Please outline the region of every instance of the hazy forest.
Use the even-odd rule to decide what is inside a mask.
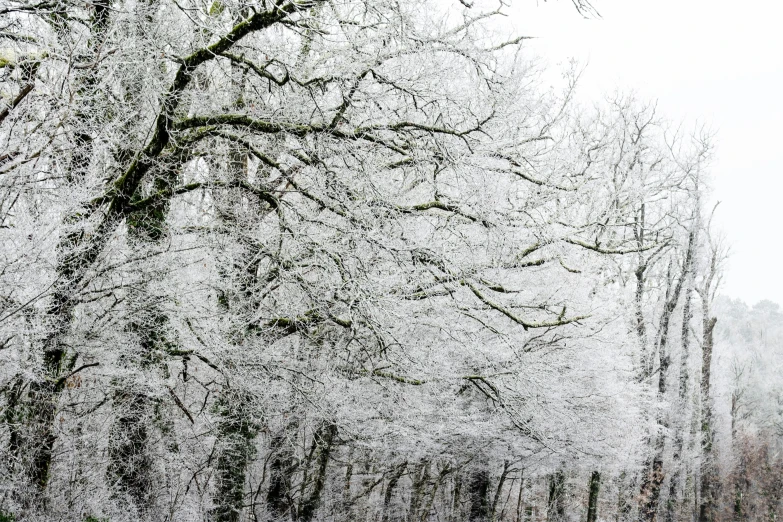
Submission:
[[[0,521],[428,522],[783,521],[783,311],[767,300],[752,307],[720,294],[729,241],[712,222],[717,208],[710,197],[714,134],[672,122],[654,102],[616,91],[588,104],[578,98],[580,66],[546,66],[527,50],[527,37],[503,30],[506,0],[0,0]],[[573,0],[573,16],[600,16],[600,1]]]

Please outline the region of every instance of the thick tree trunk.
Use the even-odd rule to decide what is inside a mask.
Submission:
[[[680,426],[675,433],[675,438],[673,443],[672,466],[673,471],[669,485],[669,493],[666,507],[665,518],[666,522],[676,522],[678,519],[678,511],[680,492],[682,485],[683,466],[682,459],[682,455],[684,440],[684,435]]]
[[[655,456],[649,461],[646,470],[646,474],[642,486],[642,502],[640,506],[639,517],[640,521],[647,522],[653,522],[656,520],[661,486],[664,477],[663,470],[663,462],[662,457],[663,451],[658,445],[655,450]]]
[[[81,229],[66,233],[60,240],[57,250],[57,285],[54,292],[52,304],[46,314],[51,323],[51,332],[42,342],[43,368],[41,378],[30,383],[27,396],[15,404],[22,409],[13,415],[19,423],[12,426],[9,443],[12,454],[18,455],[28,480],[36,491],[30,498],[35,502],[42,502],[41,496],[49,481],[49,475],[56,436],[54,425],[60,396],[69,373],[73,370],[78,352],[67,361],[63,338],[68,333],[74,304],[72,300],[74,292],[72,285],[78,281],[80,275],[97,253],[97,244],[90,246],[79,253],[73,253],[81,241]],[[86,177],[93,151],[92,138],[84,129],[88,126],[89,110],[92,104],[96,79],[94,72],[76,72],[74,83],[82,105],[71,123],[74,129],[73,152],[66,176],[67,182],[81,182]],[[109,0],[97,0],[92,3],[92,18],[87,53],[90,57],[97,56],[109,23]],[[57,23],[60,36],[65,36],[69,29],[65,20]]]
[[[254,440],[257,433],[257,426],[252,423],[248,411],[252,406],[252,395],[240,392],[232,393],[226,389],[217,403],[217,407],[220,415],[217,428],[218,432],[218,456],[215,470],[216,490],[214,496],[215,507],[211,510],[209,520],[216,522],[240,522],[244,503],[244,497],[247,466],[255,454]]]
[[[118,379],[115,384],[114,408],[116,415],[108,443],[109,469],[109,480],[120,495],[128,495],[142,514],[149,509],[153,500],[155,480],[150,446],[155,425],[153,409],[156,400],[148,395],[145,388],[127,379]],[[163,370],[162,362],[174,344],[167,334],[169,319],[160,306],[153,290],[161,281],[161,277],[154,276],[144,281],[130,293],[128,300],[134,308],[134,320],[128,327],[128,332],[138,340],[140,351],[135,354],[122,354],[120,358],[128,369],[139,371],[142,375]],[[167,236],[167,216],[170,202],[168,198],[162,198],[157,202],[127,216],[127,222],[129,245],[139,253],[153,252],[165,248],[163,244]],[[150,185],[154,192],[169,190],[175,185],[179,176],[177,171],[162,172]],[[134,197],[135,202],[144,198],[143,194],[137,193]]]
[[[490,509],[488,496],[489,488],[489,471],[483,468],[479,468],[472,471],[470,475],[470,480],[468,486],[468,493],[470,501],[469,522],[489,522],[490,518]]]
[[[118,492],[129,497],[142,514],[150,504],[150,492],[152,485],[152,459],[148,451],[150,416],[150,401],[145,395],[131,391],[127,392],[117,390],[114,399],[117,417],[111,429],[108,452],[109,460],[108,473],[110,482]]]
[[[65,349],[55,347],[59,337],[59,332],[49,337],[45,342],[44,361],[43,379],[32,381],[29,386],[27,395],[13,405],[13,420],[9,441],[10,455],[16,455],[32,488],[29,495],[24,500],[24,504],[43,502],[42,494],[48,483],[53,450],[56,439],[54,424],[58,408],[60,395],[63,389],[68,372],[73,368],[73,361],[65,365]],[[66,327],[67,322],[63,321],[62,328]]]
[[[242,389],[233,389],[226,384],[218,400],[217,421],[220,428],[217,434],[217,444],[221,448],[216,467],[217,485],[213,499],[215,506],[212,516],[215,522],[235,522],[239,520],[244,506],[244,490],[247,469],[255,454],[254,440],[258,429],[252,422],[253,396]],[[293,510],[289,494],[290,482],[290,454],[286,454],[283,458],[273,463],[273,477],[277,482],[274,486],[270,483],[269,493],[274,498],[270,510],[278,515]],[[256,273],[252,270],[234,270],[230,267],[223,269],[230,288],[235,282],[243,295],[238,296],[240,301],[254,301],[250,293],[256,282]],[[232,149],[229,154],[226,169],[229,182],[247,182],[247,153],[241,150]],[[230,225],[236,225],[234,209],[238,202],[233,200],[235,192],[215,195],[216,208],[221,220]],[[233,63],[231,69],[231,93],[234,111],[243,109],[244,73]],[[255,257],[257,253],[246,247],[240,255],[238,266],[255,266],[246,261]],[[224,292],[218,302],[225,311],[231,311],[236,302]],[[230,342],[236,348],[241,348],[244,332]],[[234,22],[239,23],[243,17],[238,16]]]
[[[126,494],[134,501],[142,513],[149,507],[152,496],[151,488],[155,482],[150,443],[155,424],[153,411],[156,399],[148,395],[138,383],[123,379],[118,379],[114,396],[113,407],[116,416],[110,434],[108,444],[109,472],[109,481],[120,494]],[[141,351],[138,360],[125,360],[128,367],[137,367],[143,373],[160,369],[157,360],[168,342],[164,330],[168,322],[167,318],[154,304],[149,310],[138,312],[143,320],[132,324],[129,329],[139,337]],[[147,296],[139,295],[139,300],[145,300]]]

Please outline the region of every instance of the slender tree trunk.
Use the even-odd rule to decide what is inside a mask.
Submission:
[[[267,493],[267,508],[272,521],[287,520],[293,515],[293,507],[291,491],[291,478],[294,462],[293,453],[284,434],[273,436],[269,449],[274,453],[270,465],[269,487]]]
[[[682,316],[681,335],[681,350],[678,401],[677,405],[681,413],[675,421],[675,431],[672,460],[673,473],[670,481],[669,494],[666,512],[666,522],[676,522],[678,518],[678,501],[682,487],[683,470],[684,465],[682,458],[687,421],[689,382],[690,326],[692,315],[692,288],[693,270],[689,270],[686,276],[689,283],[685,293]]]
[[[407,462],[403,462],[393,470],[385,491],[383,505],[382,522],[397,521],[400,517],[391,510],[393,509],[392,502],[395,490],[400,479],[407,469]]]
[[[746,457],[738,439],[737,424],[737,417],[739,413],[740,401],[741,394],[737,389],[732,393],[731,404],[731,425],[732,447],[734,455],[739,458],[733,473],[733,514],[732,518],[733,522],[740,522],[745,519],[744,512],[744,504],[747,480],[746,473]]]
[[[459,473],[455,473],[453,492],[453,499],[451,513],[451,522],[461,522],[462,518],[461,500],[462,488],[462,475]]]
[[[652,354],[648,354],[647,329],[644,314],[644,306],[643,301],[645,282],[645,276],[647,265],[642,262],[635,271],[636,283],[634,304],[635,308],[636,331],[640,344],[641,353],[640,358],[640,375],[643,379],[650,374],[652,370]]]
[[[636,282],[634,299],[635,313],[635,329],[640,345],[640,361],[639,374],[640,380],[645,380],[652,370],[652,358],[653,354],[648,352],[647,329],[644,314],[644,305],[643,300],[645,288],[646,274],[650,260],[646,259],[640,253],[639,262],[634,272]],[[636,223],[634,229],[637,245],[640,250],[645,247],[645,205],[642,203],[639,216],[636,219]]]
[[[691,269],[695,245],[695,233],[691,231],[681,273],[675,282],[670,266],[669,270],[667,290],[659,327],[658,352],[659,356],[658,385],[658,402],[662,403],[665,399],[667,391],[670,357],[668,351],[670,327],[670,322],[679,300],[684,282],[689,275]],[[643,506],[640,511],[641,519],[648,522],[652,522],[656,520],[662,484],[665,478],[664,461],[664,453],[666,446],[666,432],[670,426],[670,413],[661,408],[658,414],[657,422],[661,429],[655,438],[655,448],[642,493]]]
[[[493,521],[496,520],[497,512],[497,508],[502,491],[509,472],[511,465],[510,461],[504,461],[504,466],[493,499],[490,511],[490,517]]]
[[[741,522],[746,520],[745,511],[745,496],[747,489],[746,462],[746,458],[744,454],[740,452],[740,460],[734,474],[734,497],[732,519],[735,522]]]
[[[713,334],[717,319],[711,316],[708,302],[706,301],[703,312],[702,374],[701,383],[702,413],[701,417],[702,455],[699,514],[699,522],[713,522],[715,518],[715,490],[717,480],[713,452],[712,405],[710,397],[710,376],[712,353],[714,343]]]
[[[315,462],[316,467],[314,476],[310,485],[310,491],[303,499],[298,510],[298,520],[302,522],[312,522],[319,505],[325,484],[327,468],[333,447],[337,434],[337,427],[334,423],[326,422],[315,432],[314,437],[313,444],[316,449],[317,455]]]
[[[565,475],[563,471],[559,470],[550,476],[549,481],[549,492],[547,506],[547,522],[565,522]]]
[[[421,512],[420,522],[425,522],[429,519],[437,494],[443,483],[452,471],[450,464],[446,463],[442,470],[439,473],[437,479],[432,486],[427,503],[423,510]]]
[[[348,457],[348,462],[346,466],[345,480],[343,490],[342,510],[346,517],[351,518],[352,516],[352,491],[353,467],[353,452],[351,452]]]
[[[711,377],[711,367],[714,344],[714,330],[718,319],[712,315],[712,304],[720,279],[720,265],[723,253],[719,245],[713,242],[708,232],[709,244],[709,263],[706,276],[699,291],[702,307],[702,362],[700,387],[701,403],[701,461],[699,491],[699,501],[698,516],[699,522],[712,522],[716,520],[717,512],[716,505],[717,473],[713,451],[713,444],[714,428],[712,424]]]
[[[687,473],[684,490],[685,492],[683,500],[683,517],[687,516],[693,521],[697,520],[698,516],[699,480],[699,467],[698,460],[694,461],[693,457],[688,460]],[[700,417],[699,410],[700,395],[695,393],[690,396],[691,409],[694,413],[691,417],[690,422],[688,442],[688,454],[694,457],[698,455],[697,446],[699,443]]]
[[[628,522],[631,518],[632,504],[631,499],[628,498],[628,491],[634,491],[635,489],[632,479],[627,479],[627,474],[624,470],[617,479],[618,487],[618,492],[617,515],[616,520],[619,522]]]
[[[521,471],[520,476],[519,486],[516,510],[515,522],[521,522],[522,518],[523,506],[524,477],[524,476]]]
[[[593,471],[590,478],[589,487],[587,518],[587,522],[597,522],[598,506],[598,500],[600,485],[600,473],[597,471]]]
[[[424,461],[419,464],[414,472],[411,496],[409,508],[409,520],[413,521],[418,519],[420,510],[421,502],[426,486],[430,479],[430,464],[428,461]]]

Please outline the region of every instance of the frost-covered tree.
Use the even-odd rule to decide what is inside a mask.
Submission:
[[[174,1],[97,0],[85,2],[8,1],[0,10],[3,20],[0,186],[0,368],[3,514],[21,519],[334,520],[520,520],[534,516],[603,518],[600,494],[621,497],[610,510],[628,517],[641,490],[641,514],[654,517],[662,489],[669,427],[685,430],[667,404],[687,405],[696,385],[674,394],[669,371],[673,344],[682,337],[682,373],[690,371],[691,295],[703,286],[705,244],[700,206],[708,143],[672,133],[651,108],[619,94],[589,110],[574,102],[577,73],[566,70],[562,88],[545,88],[520,36],[504,37],[492,20],[503,14],[503,4],[370,0]]]

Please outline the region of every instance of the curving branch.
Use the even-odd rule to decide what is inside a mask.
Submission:
[[[468,281],[462,280],[461,284],[468,287],[479,300],[492,309],[502,314],[516,323],[522,326],[525,331],[530,329],[558,327],[573,323],[589,318],[589,315],[565,318],[565,308],[557,320],[551,321],[530,322],[521,318],[506,308],[486,297],[475,285]]]
[[[623,255],[642,252],[661,247],[661,244],[653,244],[646,246],[641,246],[637,248],[624,249],[620,248],[610,248],[602,247],[599,242],[595,244],[587,243],[581,240],[572,238],[561,238],[564,242],[603,254],[612,255]],[[668,244],[668,240],[664,245],[664,246]]]

